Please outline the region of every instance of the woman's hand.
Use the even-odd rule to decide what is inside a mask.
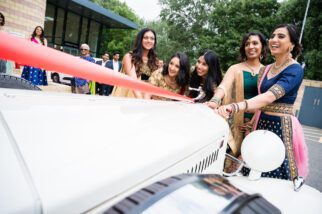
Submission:
[[[246,124],[242,124],[244,125],[239,125],[238,128],[240,132],[245,133],[247,131],[247,127]]]
[[[227,117],[228,119],[230,115],[233,110],[231,105],[223,105],[225,106],[220,106],[218,109],[218,114],[227,119]]]
[[[205,105],[206,105],[212,109],[216,109],[220,106],[216,103],[214,102],[206,102]]]
[[[239,126],[238,127],[240,131],[240,132],[244,133],[245,137],[246,136],[252,131],[253,124],[250,122],[248,122],[244,124]]]

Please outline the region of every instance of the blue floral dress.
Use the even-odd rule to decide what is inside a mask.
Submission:
[[[27,80],[31,82],[32,84],[37,85],[48,85],[46,71],[39,68],[26,65],[25,65],[21,76],[22,78]],[[35,38],[31,38],[31,41],[36,43],[39,44],[39,43]]]

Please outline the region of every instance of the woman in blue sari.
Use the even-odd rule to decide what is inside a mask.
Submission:
[[[253,98],[244,101],[223,106],[218,109],[219,114],[226,118],[240,111],[251,110],[257,110],[253,126],[253,129],[260,130],[268,130],[273,132],[281,138],[285,146],[286,154],[284,161],[281,166],[273,171],[262,173],[262,177],[270,177],[291,180],[299,179],[299,177],[306,177],[308,173],[308,161],[307,148],[304,139],[302,129],[298,121],[293,115],[293,106],[300,86],[302,82],[304,73],[303,69],[295,59],[300,54],[301,48],[295,26],[288,24],[284,24],[275,27],[269,41],[269,48],[271,53],[275,58],[275,62],[267,66],[259,72],[258,81],[258,90],[259,94]],[[248,170],[244,170],[243,174],[248,174]]]
[[[32,84],[37,85],[48,85],[46,71],[39,68],[26,65],[25,64],[21,77],[31,82]],[[41,26],[37,26],[34,30],[34,31],[31,38],[31,42],[33,42],[37,44],[47,46],[47,41],[45,37],[44,36],[44,31],[42,27]]]

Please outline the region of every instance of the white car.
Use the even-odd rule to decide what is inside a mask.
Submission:
[[[156,210],[173,207],[174,202],[188,206],[183,200],[175,201],[171,200],[169,205],[162,199],[159,207],[154,200],[146,206],[152,210],[130,210],[131,206],[123,201],[144,187],[160,180],[180,174],[222,174],[229,131],[226,121],[202,104],[190,104],[182,102],[171,102],[68,94],[48,93],[40,91],[0,89],[0,213],[166,213],[154,211],[152,206],[157,206]],[[210,205],[221,212],[227,209],[238,200],[249,196],[263,199],[269,210],[285,213],[322,213],[322,196],[320,192],[308,186],[304,185],[299,192],[295,192],[291,181],[263,178],[257,181],[251,181],[243,177],[229,177],[229,182],[243,193],[227,201],[218,197],[203,197],[207,191],[191,194],[190,200],[195,204]],[[119,211],[117,203],[123,203],[128,211]],[[162,191],[163,196],[169,195],[170,191]],[[191,192],[191,186],[186,186],[185,191]],[[183,213],[195,213],[186,209]],[[61,121],[62,114],[66,120]]]
[[[49,72],[50,74],[50,78],[51,78],[53,82],[62,84],[71,86],[72,83],[71,82],[73,78],[73,76],[67,75],[62,73],[54,72]]]

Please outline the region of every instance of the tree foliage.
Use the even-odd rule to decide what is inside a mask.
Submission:
[[[100,54],[107,52],[112,53],[116,51],[120,52],[122,56],[130,50],[131,50],[133,42],[137,32],[137,30],[127,29],[103,29],[102,36],[102,41],[100,44]],[[134,12],[131,8],[128,7],[125,3],[118,0],[91,0],[95,3],[101,6],[114,12],[115,13],[132,21],[140,26],[143,22]]]
[[[205,49],[211,49],[218,53],[221,60],[222,69],[226,70],[230,65],[235,64],[241,40],[243,35],[250,31],[259,31],[267,35],[271,29],[277,22],[276,16],[279,6],[278,0],[259,0],[255,1],[251,0],[203,0],[199,1],[195,0],[182,0],[178,1],[170,0],[160,0],[160,4],[162,5],[161,18],[169,24],[170,28],[169,36],[173,40],[178,42],[177,46],[187,52],[190,57],[197,58],[199,52]]]
[[[309,79],[318,80],[322,80],[322,71],[320,67],[322,62],[322,14],[320,11],[322,7],[322,0],[311,0],[310,3],[306,22],[305,27],[303,31],[303,38],[302,40],[303,52],[299,59],[299,62],[305,62],[306,66],[305,73],[305,78]],[[283,22],[296,24],[299,30],[301,30],[307,4],[307,0],[290,0],[283,2],[278,13],[280,18]]]
[[[158,58],[164,60],[165,62],[168,61],[170,56],[179,51],[181,51],[179,47],[178,49],[177,42],[175,41],[170,39],[169,34],[170,30],[169,29],[169,25],[164,21],[159,21],[154,21],[146,22],[145,25],[146,26],[156,31],[157,37],[157,52]]]

